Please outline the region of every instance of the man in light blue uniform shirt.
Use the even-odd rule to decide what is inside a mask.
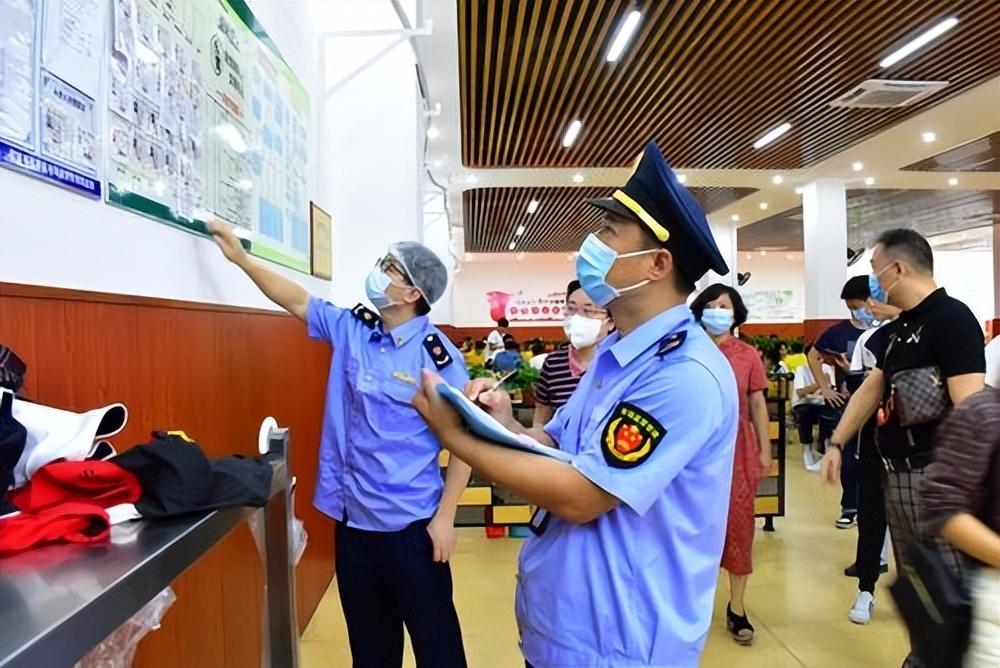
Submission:
[[[695,321],[685,302],[695,283],[709,269],[728,274],[700,206],[676,178],[655,144],[649,144],[629,182],[607,199],[592,202],[607,212],[600,230],[584,241],[577,259],[577,278],[596,305],[610,309],[618,330],[601,344],[595,359],[570,400],[542,430],[528,430],[514,422],[506,393],[488,392],[476,381],[466,391],[508,427],[573,455],[568,463],[493,445],[470,434],[435,390],[440,380],[428,371],[414,403],[446,448],[487,477],[543,508],[531,520],[536,536],[528,540],[521,551],[515,607],[525,659],[534,668],[697,667],[709,629],[726,525],[738,414],[737,388],[730,365]]]
[[[438,461],[441,445],[411,404],[423,369],[432,369],[450,384],[463,388],[468,379],[462,355],[426,317],[431,305],[443,294],[447,280],[447,269],[433,253],[417,242],[397,242],[374,266],[366,281],[366,294],[379,313],[360,305],[349,311],[308,295],[302,287],[250,260],[229,228],[215,223],[210,228],[226,256],[244,271],[270,299],[306,322],[309,336],[331,343],[334,351],[329,377],[314,506],[337,521],[335,565],[355,668],[392,668],[402,666],[404,624],[410,636],[418,668],[463,668],[466,664],[459,623],[452,599],[452,578],[447,562],[455,545],[454,521],[458,500],[472,469],[457,458],[452,458],[443,482]]]

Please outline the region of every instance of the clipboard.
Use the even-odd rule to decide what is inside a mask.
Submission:
[[[454,406],[463,418],[468,430],[480,437],[497,445],[569,463],[572,459],[571,455],[564,451],[543,445],[525,434],[515,434],[479,407],[460,390],[445,383],[437,385],[437,392]]]

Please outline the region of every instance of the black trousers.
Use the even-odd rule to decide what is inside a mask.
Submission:
[[[859,580],[859,590],[874,594],[876,583],[878,579],[887,523],[883,479],[885,474],[884,465],[875,447],[875,423],[871,421],[863,427],[858,439],[860,455],[857,468],[858,500],[858,537],[855,561]]]
[[[335,540],[335,565],[340,597],[346,620],[354,668],[401,668],[403,660],[404,625],[410,636],[418,668],[463,668],[467,666],[459,622],[452,598],[453,587],[449,564],[434,563],[431,539],[426,529],[429,520],[423,520],[397,532],[373,532],[352,528],[343,523],[337,525]]]

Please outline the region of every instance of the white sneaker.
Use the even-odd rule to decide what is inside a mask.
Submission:
[[[810,445],[805,445],[803,451],[804,465],[806,470],[814,472],[819,471],[821,467],[821,458],[815,453]]]
[[[874,606],[874,597],[871,593],[864,591],[859,592],[853,607],[849,613],[849,618],[852,623],[863,625],[870,622]]]

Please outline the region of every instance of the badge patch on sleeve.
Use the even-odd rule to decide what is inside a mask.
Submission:
[[[666,430],[651,416],[638,407],[628,403],[620,403],[612,414],[602,433],[602,451],[608,464],[616,468],[634,468],[644,462],[652,453],[666,434]]]

